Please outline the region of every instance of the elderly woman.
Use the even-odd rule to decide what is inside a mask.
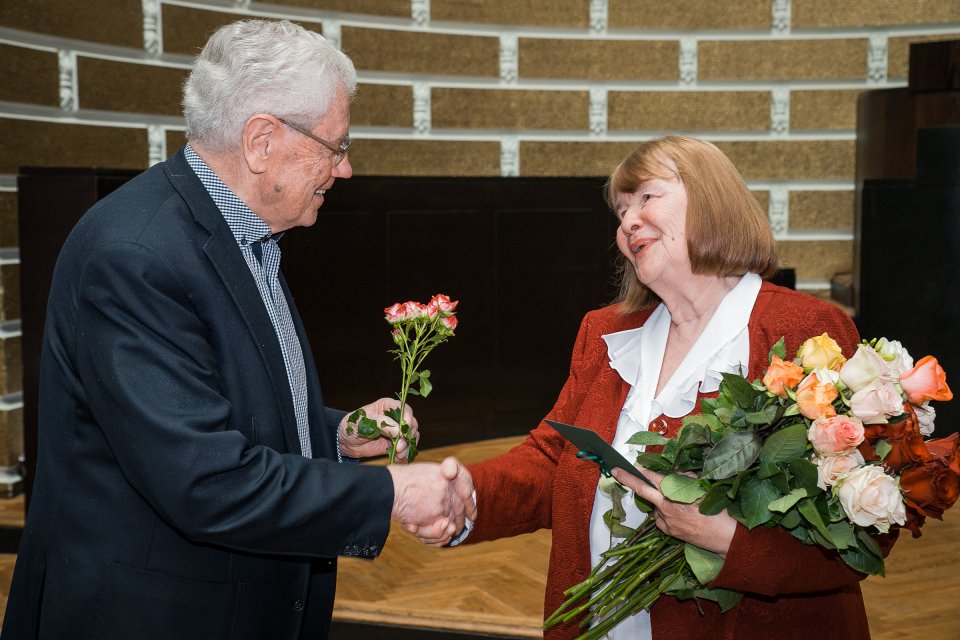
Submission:
[[[674,437],[684,416],[699,411],[699,399],[716,395],[722,372],[742,372],[752,379],[763,376],[770,347],[783,335],[791,353],[807,338],[827,331],[850,356],[859,338],[850,317],[829,303],[764,281],[777,267],[774,242],[766,218],[731,162],[713,144],[693,138],[670,136],[643,143],[616,168],[609,180],[607,197],[619,221],[616,241],[622,255],[622,287],[617,304],[586,314],[574,347],[569,377],[547,418],[594,430],[626,455],[628,438],[639,430],[655,429]],[[724,567],[711,586],[744,592],[741,603],[725,614],[713,603],[662,597],[650,610],[628,618],[610,633],[614,639],[779,638],[857,639],[870,637],[856,573],[823,549],[801,543],[782,530],[759,527],[750,531],[726,513],[704,517],[694,505],[673,504],[626,475],[618,478],[655,504],[657,526],[672,535],[724,556]],[[599,467],[576,457],[577,449],[543,422],[519,446],[501,456],[469,467],[475,482],[479,513],[469,543],[551,528],[553,538],[544,609],[548,615],[564,601],[563,590],[583,580],[612,541],[601,515],[612,506],[608,495],[598,490]],[[547,630],[546,638],[572,638],[578,633],[576,621]],[[637,526],[643,516],[628,499],[626,525]]]

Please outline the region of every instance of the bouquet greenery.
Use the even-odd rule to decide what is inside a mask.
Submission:
[[[662,446],[662,452],[643,451],[637,455],[636,465],[664,474],[660,489],[667,499],[686,504],[698,503],[701,514],[727,513],[747,527],[780,527],[802,542],[836,551],[849,566],[865,574],[884,575],[883,555],[873,535],[904,525],[917,535],[926,516],[939,517],[960,495],[960,445],[956,434],[940,440],[929,440],[934,412],[928,401],[953,398],[937,359],[927,356],[916,364],[898,342],[882,339],[862,343],[854,357],[846,361],[835,341],[826,334],[806,340],[794,361],[787,360],[782,338],[771,350],[765,378],[751,382],[735,374],[724,374],[717,398],[701,399],[701,413],[685,417],[679,435],[670,439],[653,432],[637,432],[629,444]],[[579,638],[599,639],[626,617],[649,607],[662,595],[715,601],[724,612],[740,601],[740,593],[708,586],[724,566],[722,557],[667,535],[648,517],[636,531],[623,525],[625,488],[608,476],[601,479],[601,488],[612,494],[614,507],[603,516],[614,537],[624,539],[607,551],[587,579],[564,592],[569,599],[543,623],[546,628],[590,612],[581,625],[596,623]],[[648,513],[653,507],[635,496],[638,508]]]
[[[384,310],[386,320],[392,328],[392,339],[397,348],[390,351],[401,364],[401,390],[397,395],[401,406],[385,413],[399,425],[399,435],[393,438],[387,452],[391,465],[395,462],[397,444],[402,437],[408,445],[407,462],[413,462],[417,455],[417,439],[403,419],[403,411],[409,395],[427,397],[433,388],[430,378],[431,372],[421,368],[426,357],[433,349],[453,335],[458,323],[455,310],[458,303],[443,294],[437,294],[426,304],[411,301],[394,304]],[[386,424],[367,417],[364,409],[359,409],[348,416],[347,432],[351,434],[355,432],[364,438],[375,439],[380,437]]]

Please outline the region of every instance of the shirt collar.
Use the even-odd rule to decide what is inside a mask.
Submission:
[[[238,244],[243,247],[253,242],[269,239],[273,237],[278,239],[280,234],[273,236],[269,226],[248,207],[216,174],[196,152],[188,143],[184,151],[186,160],[194,171],[222,214]]]

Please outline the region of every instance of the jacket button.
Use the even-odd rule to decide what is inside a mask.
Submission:
[[[302,611],[304,607],[304,601],[299,599],[295,601],[294,602],[292,606],[293,611],[298,612]]]

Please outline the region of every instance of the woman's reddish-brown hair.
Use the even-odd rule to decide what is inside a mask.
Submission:
[[[686,228],[687,246],[692,272],[726,277],[743,275],[750,271],[766,278],[776,272],[778,264],[775,245],[767,217],[732,162],[712,143],[697,138],[670,135],[653,139],[641,144],[616,167],[606,184],[606,200],[614,211],[618,195],[633,193],[649,180],[678,178],[687,194]],[[632,266],[624,256],[620,256],[619,265],[620,292],[617,299],[624,314],[656,305],[660,298],[638,280]]]

